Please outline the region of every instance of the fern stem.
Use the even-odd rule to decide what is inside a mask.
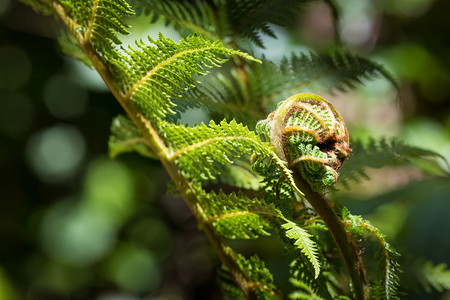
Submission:
[[[304,180],[299,172],[294,168],[294,180],[299,189],[304,193],[307,200],[315,210],[327,226],[329,231],[333,237],[344,261],[351,280],[355,299],[360,300],[366,300],[370,298],[369,294],[370,290],[369,285],[367,281],[365,269],[352,237],[348,234],[342,221],[335,212],[331,203],[320,193],[313,191],[308,183]]]

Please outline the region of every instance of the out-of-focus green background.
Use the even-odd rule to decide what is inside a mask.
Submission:
[[[0,300],[96,299],[101,300],[168,299],[221,299],[214,277],[219,262],[182,199],[173,194],[165,195],[169,178],[158,163],[129,153],[111,161],[107,155],[107,143],[111,119],[122,111],[96,74],[80,63],[63,55],[56,41],[61,27],[54,19],[34,13],[32,9],[14,0],[0,0]],[[435,150],[450,159],[450,2],[446,0],[341,0],[342,16],[339,30],[346,47],[385,65],[400,81],[400,95],[383,79],[368,82],[364,87],[346,94],[337,94],[330,99],[342,113],[354,138],[383,137],[399,137],[411,144]],[[335,197],[350,206],[351,212],[364,214],[383,231],[398,250],[416,259],[425,258],[435,263],[445,262],[450,266],[450,184],[445,180],[438,180],[411,167],[371,170],[372,181],[352,186],[352,191],[343,190]],[[294,27],[286,29],[275,28],[279,39],[265,39],[266,49],[257,51],[276,61],[292,52],[329,49],[333,43],[332,24],[328,8],[319,1],[308,7]],[[159,31],[177,40],[177,33],[160,25],[149,25],[149,19],[131,20],[133,34],[127,41],[149,34],[155,37]],[[252,246],[265,249],[269,267],[276,273],[285,261],[280,250],[269,247],[265,239]],[[411,290],[405,299],[450,299],[450,294],[428,294]],[[191,124],[205,119],[204,114],[193,112],[184,116],[183,121]]]

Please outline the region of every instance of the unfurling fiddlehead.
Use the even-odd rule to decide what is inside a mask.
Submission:
[[[289,168],[297,168],[303,177],[309,184],[314,192],[322,192],[338,180],[338,170],[351,151],[348,132],[341,116],[329,102],[314,94],[304,93],[295,95],[278,104],[277,109],[269,115],[267,119],[258,122],[256,129],[260,134],[264,134],[273,147],[278,156],[287,162]]]

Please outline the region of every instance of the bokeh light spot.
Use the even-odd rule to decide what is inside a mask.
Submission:
[[[126,166],[119,162],[105,158],[94,161],[89,168],[85,181],[85,205],[91,209],[95,209],[101,211],[110,218],[113,223],[120,224],[131,214],[134,209],[134,183],[132,175]]]
[[[109,262],[108,269],[109,275],[113,281],[122,288],[129,291],[139,293],[146,293],[152,291],[158,287],[160,279],[158,267],[152,254],[149,252],[131,245],[126,244],[119,247],[117,251]]]
[[[59,203],[48,211],[43,220],[41,230],[42,244],[43,248],[50,256],[59,261],[76,266],[87,266],[101,259],[115,241],[115,226],[99,211],[87,209],[83,207],[74,205],[69,201]]]
[[[57,75],[48,80],[44,89],[44,100],[47,107],[52,115],[57,118],[70,120],[79,117],[85,112],[87,104],[88,96],[87,91],[79,84],[74,80],[68,77],[61,75]]]
[[[39,132],[32,136],[29,141],[26,150],[27,159],[31,167],[42,180],[49,182],[61,182],[70,178],[77,170],[84,157],[86,147],[84,139],[78,130],[71,125],[61,124]]]

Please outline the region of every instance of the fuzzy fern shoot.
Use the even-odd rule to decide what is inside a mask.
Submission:
[[[367,59],[339,49],[329,53],[299,53],[275,63],[262,56],[257,58],[250,55],[256,47],[264,47],[262,35],[276,36],[272,25],[288,27],[298,23],[299,12],[311,1],[225,0],[202,1],[86,0],[26,0],[36,8],[52,13],[66,25],[70,38],[64,37],[65,51],[85,61],[96,69],[126,114],[112,121],[109,145],[111,158],[126,152],[134,152],[160,163],[189,207],[199,226],[208,239],[222,265],[218,272],[219,283],[226,298],[269,299],[306,299],[308,295],[312,299],[398,299],[400,284],[398,254],[378,229],[362,217],[353,215],[338,203],[326,199],[339,183],[341,167],[348,164],[345,178],[361,176],[374,155],[386,148],[391,149],[380,163],[380,167],[393,160],[407,165],[409,158],[428,159],[439,156],[433,152],[381,143],[366,150],[357,141],[352,165],[349,133],[341,116],[332,105],[318,94],[348,91],[366,80],[381,76],[392,82],[391,77],[381,66]],[[128,48],[121,47],[121,36],[133,30],[125,21],[134,15],[134,10],[153,22],[160,18],[180,32],[182,39],[175,41],[161,34],[136,41]],[[276,249],[283,249],[286,256],[271,264],[256,250],[249,254],[242,245],[257,244],[258,239],[271,242]],[[182,124],[180,115],[194,107],[202,110],[212,119],[206,124]],[[374,244],[378,250],[376,258],[364,256],[365,246],[361,240]],[[336,23],[338,10],[334,1],[324,1],[332,10]],[[252,176],[252,185],[239,183],[246,177]],[[446,282],[438,282],[435,286],[444,287]],[[273,272],[274,265],[283,272]],[[434,273],[441,273],[440,268],[433,268]]]

